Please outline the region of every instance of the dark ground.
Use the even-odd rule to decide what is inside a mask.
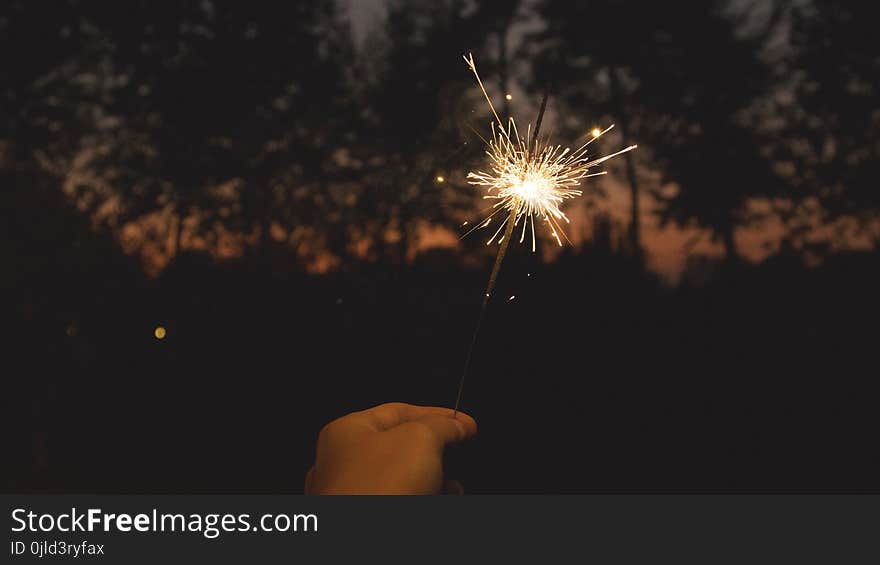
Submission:
[[[480,338],[462,405],[481,425],[478,439],[451,455],[452,470],[472,493],[731,491],[880,491],[880,460],[874,445],[880,419],[876,406],[877,257],[866,253],[834,257],[821,267],[806,271],[798,262],[777,258],[758,267],[723,267],[703,287],[664,288],[614,255],[592,250],[543,266],[518,249],[508,259]],[[10,339],[7,405],[14,435],[6,456],[13,464],[5,489],[76,492],[298,492],[313,455],[314,440],[321,425],[346,412],[387,401],[451,405],[487,271],[448,269],[451,258],[441,252],[405,269],[375,266],[323,277],[275,273],[245,261],[218,265],[188,255],[157,280],[146,279],[123,257],[98,281],[87,275],[43,278],[46,289],[31,288]],[[162,342],[151,335],[158,323],[169,329]]]

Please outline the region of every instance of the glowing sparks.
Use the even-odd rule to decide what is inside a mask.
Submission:
[[[538,136],[547,101],[547,92],[543,98],[533,134],[529,125],[525,137],[520,135],[514,120],[510,118],[506,125],[499,117],[477,72],[473,56],[463,57],[473,73],[494,117],[491,140],[487,142],[488,172],[470,172],[467,176],[469,184],[486,188],[484,198],[497,201],[489,208],[492,212],[473,226],[465,235],[476,229],[489,226],[494,216],[502,211],[506,212],[487,244],[497,240],[500,245],[489,277],[476,326],[466,358],[454,406],[453,417],[457,415],[468,370],[483,318],[497,281],[498,274],[510,242],[516,235],[522,243],[531,222],[532,251],[536,249],[535,226],[536,218],[546,225],[558,244],[562,245],[560,235],[566,237],[560,226],[561,221],[570,222],[560,208],[564,201],[581,195],[580,184],[583,179],[605,173],[591,173],[590,169],[617,155],[635,149],[635,144],[609,156],[593,159],[587,156],[587,146],[612,128],[601,131],[593,130],[592,135],[584,144],[574,150],[551,144]],[[507,302],[512,302],[516,295],[511,295]],[[521,221],[521,231],[516,231]]]
[[[445,182],[445,177],[441,175],[439,175],[436,177],[436,181],[437,183],[441,183]]]
[[[513,221],[522,244],[530,225],[532,251],[536,250],[535,220],[544,223],[558,244],[563,245],[559,235],[567,238],[561,227],[562,222],[570,223],[561,207],[565,200],[583,195],[579,187],[583,179],[604,174],[605,172],[589,172],[592,168],[616,156],[636,148],[632,145],[608,156],[593,159],[587,155],[587,147],[594,141],[612,129],[613,125],[603,130],[595,128],[590,132],[591,136],[584,144],[574,150],[550,144],[546,138],[529,139],[530,125],[525,137],[521,136],[512,117],[505,125],[499,117],[477,72],[473,56],[469,55],[465,59],[489,105],[495,120],[492,125],[492,138],[487,142],[488,172],[478,171],[467,174],[469,184],[486,188],[484,199],[496,201],[491,208],[492,212],[485,220],[477,223],[473,229],[488,226],[494,215],[503,210],[509,212],[486,244],[491,244],[502,233],[508,222]],[[496,241],[503,241],[503,236]]]
[[[512,96],[511,94],[507,94],[506,93],[505,98],[507,101],[511,101],[513,97]]]

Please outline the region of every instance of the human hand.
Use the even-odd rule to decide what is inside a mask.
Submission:
[[[462,441],[475,435],[478,428],[473,418],[459,411],[453,419],[453,409],[417,406],[401,403],[387,403],[362,411],[349,414],[331,422],[322,429],[318,437],[316,461],[306,476],[305,494],[440,494],[444,487],[442,460],[444,447]]]

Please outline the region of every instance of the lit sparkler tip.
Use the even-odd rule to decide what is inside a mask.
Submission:
[[[499,116],[478,74],[472,53],[464,58],[475,78],[494,118],[491,127],[491,137],[486,144],[486,154],[489,159],[489,172],[472,171],[467,174],[468,184],[485,187],[486,193],[482,198],[496,200],[493,210],[504,209],[510,212],[510,222],[516,227],[523,218],[523,229],[518,239],[524,243],[526,227],[530,218],[532,225],[532,250],[536,250],[534,227],[536,219],[545,220],[552,235],[561,247],[560,230],[565,240],[569,240],[559,224],[561,220],[570,223],[560,207],[567,200],[584,194],[578,189],[583,179],[604,174],[605,170],[593,173],[590,169],[611,158],[636,148],[632,145],[615,153],[595,159],[587,156],[587,145],[614,128],[613,124],[604,129],[595,126],[589,133],[592,137],[575,149],[550,144],[547,139],[532,139],[531,124],[526,131],[526,137],[521,136],[512,117],[505,124]],[[498,237],[506,222],[502,222],[495,234],[486,244],[490,244]],[[489,226],[490,217],[478,227]],[[505,98],[509,101],[513,95],[507,94]]]

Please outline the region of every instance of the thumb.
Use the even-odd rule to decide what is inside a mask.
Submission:
[[[420,418],[417,422],[429,428],[442,445],[459,442],[467,439],[475,435],[477,430],[476,422],[471,417],[461,413],[456,417],[441,415],[433,415]]]

